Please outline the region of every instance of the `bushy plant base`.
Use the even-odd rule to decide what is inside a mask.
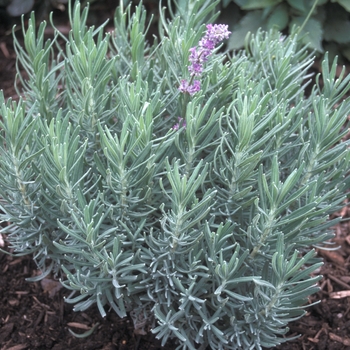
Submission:
[[[188,11],[173,14],[171,22],[161,17],[160,39],[151,45],[144,40],[147,30],[144,11],[139,6],[133,14],[130,9],[116,9],[114,33],[104,34],[104,26],[96,29],[86,27],[87,8],[81,12],[77,2],[70,14],[72,29],[67,39],[58,30],[53,40],[44,41],[45,22],[36,31],[34,15],[24,33],[24,49],[15,40],[19,63],[26,69],[29,78],[24,82],[23,99],[18,103],[1,99],[0,189],[2,220],[11,223],[3,230],[17,255],[32,254],[44,277],[52,272],[60,276],[63,285],[73,291],[67,300],[78,312],[96,304],[102,316],[114,310],[121,318],[130,313],[138,332],[153,331],[163,344],[174,338],[181,348],[250,349],[274,346],[283,341],[289,322],[303,315],[308,296],[316,291],[320,276],[310,276],[322,263],[315,255],[313,247],[323,247],[332,235],[331,227],[340,219],[329,220],[329,215],[341,207],[350,183],[348,173],[350,161],[349,141],[341,141],[347,131],[344,127],[350,108],[350,99],[341,100],[350,88],[349,77],[336,77],[336,61],[330,66],[326,55],[323,65],[323,74],[317,78],[308,97],[305,92],[313,59],[296,34],[282,38],[278,32],[260,32],[247,40],[246,50],[232,55],[220,53],[213,46],[205,61],[191,56],[203,49],[211,27],[204,24],[213,22],[216,2],[201,0],[188,3]],[[66,42],[59,47],[58,36]]]

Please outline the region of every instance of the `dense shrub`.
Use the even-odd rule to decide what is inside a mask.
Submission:
[[[343,141],[350,99],[339,102],[350,89],[349,77],[335,77],[336,61],[330,66],[326,55],[322,72],[307,97],[308,70],[314,61],[296,33],[284,38],[277,31],[259,32],[248,39],[246,50],[232,55],[219,52],[220,42],[229,35],[226,26],[204,25],[214,21],[217,2],[202,0],[188,3],[188,8],[170,21],[161,16],[160,38],[150,45],[145,39],[147,28],[145,12],[139,6],[134,13],[118,8],[115,15],[115,32],[105,34],[104,27],[86,28],[87,8],[81,14],[78,2],[70,13],[72,29],[68,37],[57,31],[54,40],[44,40],[45,22],[36,30],[34,14],[24,30],[24,48],[15,40],[19,63],[25,68],[29,79],[23,79],[23,98],[18,103],[1,99],[0,176],[1,220],[10,223],[3,230],[15,255],[32,254],[41,272],[37,280],[52,273],[60,276],[63,285],[72,291],[66,301],[74,304],[78,312],[96,303],[102,316],[111,309],[123,318],[129,312],[139,333],[151,330],[165,343],[175,337],[180,347],[195,349],[198,345],[230,349],[271,347],[283,341],[289,322],[303,315],[308,296],[318,290],[316,283],[321,277],[311,274],[322,264],[311,247],[322,247],[332,235],[331,227],[340,219],[328,220],[330,214],[342,207],[350,181],[348,173],[350,160],[349,141]]]

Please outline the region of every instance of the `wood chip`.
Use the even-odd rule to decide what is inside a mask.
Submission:
[[[347,204],[346,206],[344,206],[340,212],[340,216],[344,218],[345,217],[346,217],[348,209],[348,208]],[[343,203],[345,204],[348,202],[346,201]]]
[[[319,249],[321,250],[318,250],[319,254],[325,258],[326,259],[338,265],[343,266],[345,265],[345,260],[337,251],[333,251],[323,250]]]
[[[6,46],[6,42],[1,42],[0,44],[0,48],[2,52],[6,58],[10,58],[10,55],[8,50]]]
[[[8,302],[11,306],[18,306],[19,304],[19,300],[17,299],[9,299]]]
[[[19,259],[16,259],[10,262],[9,265],[15,265],[21,263],[23,259],[21,258],[17,258]]]
[[[350,283],[350,276],[340,276],[339,279],[348,284]]]
[[[341,291],[330,293],[330,298],[333,299],[340,299],[348,297],[350,297],[350,290],[346,290],[348,291]]]
[[[88,325],[80,323],[74,322],[70,322],[66,324],[68,325],[68,326],[80,329],[86,330],[90,330],[92,328],[88,326]]]
[[[41,302],[34,296],[33,297],[34,301],[39,305],[45,309],[50,310],[50,306],[47,305]]]
[[[28,348],[28,345],[24,344],[19,344],[21,345],[16,345],[5,350],[20,350]]]
[[[337,277],[330,274],[328,274],[327,277],[336,283],[343,288],[347,289],[345,290],[350,290],[350,285],[349,285],[341,280],[342,279],[337,278]]]
[[[41,280],[41,285],[44,291],[48,293],[50,298],[54,298],[54,297],[61,288],[63,287],[61,283],[58,281],[53,280],[48,278],[43,278],[45,279]]]
[[[339,336],[335,334],[330,332],[329,335],[330,339],[331,339],[340,343],[341,343],[346,346],[350,346],[350,338],[344,338]]]
[[[6,324],[0,328],[0,343],[3,343],[6,338],[11,334],[14,328],[14,323],[12,322]]]
[[[350,235],[348,235],[349,236],[346,236],[345,240],[350,246]]]

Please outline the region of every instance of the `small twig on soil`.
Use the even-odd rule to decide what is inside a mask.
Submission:
[[[6,58],[10,58],[10,54],[6,46],[6,42],[1,42],[0,44],[0,48],[2,52]]]
[[[342,281],[336,277],[332,275],[327,275],[328,278],[335,282],[340,286],[343,286],[341,287],[348,289],[346,290],[350,290],[350,285]]]
[[[43,308],[47,310],[50,310],[50,307],[48,305],[41,303],[34,295],[33,297],[34,301]]]
[[[329,333],[329,335],[330,339],[341,343],[346,346],[350,346],[350,338],[343,338],[333,333]]]

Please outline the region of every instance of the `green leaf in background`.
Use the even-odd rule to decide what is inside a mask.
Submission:
[[[332,0],[332,2],[336,2],[340,4],[344,9],[346,9],[347,12],[350,12],[350,1],[348,0]]]
[[[3,7],[7,6],[11,1],[9,0],[0,0],[0,6]]]
[[[21,16],[21,15],[29,12],[32,8],[34,4],[34,0],[25,0],[27,1],[19,0],[12,0],[10,4],[8,5],[6,9],[9,15],[14,17]]]
[[[245,10],[260,9],[265,8],[270,6],[274,6],[282,2],[282,0],[234,0],[236,4],[240,6],[242,8],[241,9]]]
[[[287,0],[288,5],[299,12],[300,15],[303,14],[307,15],[316,0]],[[329,1],[327,0],[318,0],[317,5],[317,7],[319,7],[323,5]],[[344,0],[347,1],[349,0]]]
[[[306,13],[307,11],[307,7],[305,5],[305,1],[303,0],[287,0],[288,4],[294,9],[295,9],[301,12],[302,13]]]
[[[341,51],[343,52],[341,52],[344,57],[350,61],[350,47],[346,47],[346,48]]]
[[[262,14],[262,11],[251,11],[246,14],[241,20],[236,27],[233,28],[232,33],[229,39],[228,44],[228,49],[237,49],[243,47],[246,35],[249,32],[255,33],[259,28],[265,28],[265,21]]]
[[[332,7],[331,15],[327,16],[327,18],[324,24],[324,39],[327,41],[333,41],[340,44],[349,43],[350,41],[350,22],[348,18],[348,13],[344,11],[341,7],[337,6]],[[349,0],[346,1],[350,4]]]
[[[302,40],[304,44],[309,44],[311,48],[315,49],[319,52],[323,52],[322,41],[323,35],[323,31],[321,23],[316,19],[310,18],[303,29],[301,33],[305,35]],[[294,26],[300,27],[303,23],[305,19],[302,15],[297,17],[293,17],[289,25],[291,31]]]
[[[267,28],[270,29],[274,27],[275,26],[277,26],[279,31],[281,31],[287,27],[289,20],[288,8],[286,4],[281,4],[277,6],[276,6],[271,13],[268,18],[267,23]]]
[[[231,2],[231,0],[222,0],[221,3],[224,8],[226,8]]]

